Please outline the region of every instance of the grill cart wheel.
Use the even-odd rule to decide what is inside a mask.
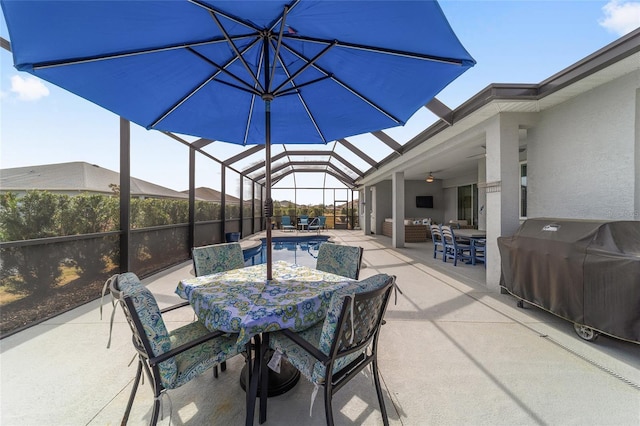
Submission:
[[[574,323],[574,329],[578,336],[583,339],[591,342],[596,340],[599,335],[600,334],[591,328],[577,323]]]

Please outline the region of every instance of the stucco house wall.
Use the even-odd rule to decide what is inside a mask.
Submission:
[[[550,217],[619,220],[640,220],[636,197],[639,174],[637,167],[640,145],[637,124],[639,120],[638,101],[640,82],[640,71],[635,71],[611,82],[595,88],[555,107],[541,112],[538,124],[529,130],[527,139],[528,195],[528,217]]]
[[[444,207],[442,189],[440,181],[435,181],[429,184],[423,180],[407,180],[405,183],[405,218],[432,218],[434,221],[441,222],[443,217]],[[433,196],[434,208],[420,208],[416,207],[416,196]]]
[[[391,180],[386,180],[376,184],[376,209],[375,213],[376,227],[376,234],[382,235],[382,224],[387,217],[392,217],[392,203],[393,201],[392,184]]]

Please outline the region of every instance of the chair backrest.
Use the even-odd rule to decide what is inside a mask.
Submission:
[[[439,225],[430,225],[430,229],[432,237],[432,241],[437,242],[442,241],[442,234]]]
[[[333,370],[338,372],[347,363],[351,361],[353,357],[346,357],[342,363],[339,359],[351,353],[363,350],[376,337],[388,304],[395,277],[385,274],[378,274],[359,282],[355,282],[335,292],[332,296],[322,330],[318,348],[324,354],[336,359]],[[317,373],[323,374],[321,365],[316,365]],[[375,351],[375,342],[371,351]]]
[[[340,245],[326,242],[320,245],[316,265],[316,269],[354,279],[358,279],[361,266],[363,252],[363,248],[354,246]]]
[[[244,267],[244,259],[240,243],[236,242],[232,243],[226,243],[192,248],[192,253],[195,275],[200,276]]]
[[[111,281],[110,286],[111,293],[121,306],[133,334],[133,344],[140,355],[146,359],[163,354],[171,349],[171,343],[168,331],[162,317],[161,312],[154,296],[140,281],[136,275],[130,272],[119,275]],[[153,367],[154,372],[156,372],[165,388],[172,388],[177,379],[177,366],[175,358],[170,358]]]
[[[442,237],[445,244],[455,246],[456,244],[454,232],[450,226],[446,225],[442,225],[441,228]]]
[[[307,225],[308,223],[308,215],[301,215],[300,218],[300,224],[303,225]]]
[[[309,223],[309,228],[321,228],[325,226],[326,221],[326,217],[324,216],[317,216],[319,217],[314,217]]]
[[[291,224],[291,220],[290,216],[282,216],[281,220],[281,224],[284,226],[290,226]]]

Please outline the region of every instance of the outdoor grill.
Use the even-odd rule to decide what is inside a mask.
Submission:
[[[587,340],[593,340],[600,333],[640,344],[640,221],[606,221],[538,218],[526,220],[513,236],[498,238],[502,266],[501,287],[519,299],[537,306],[574,323],[577,334]]]

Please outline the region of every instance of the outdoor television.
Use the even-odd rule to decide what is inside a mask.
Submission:
[[[433,196],[416,196],[416,207],[419,208],[433,208]]]

